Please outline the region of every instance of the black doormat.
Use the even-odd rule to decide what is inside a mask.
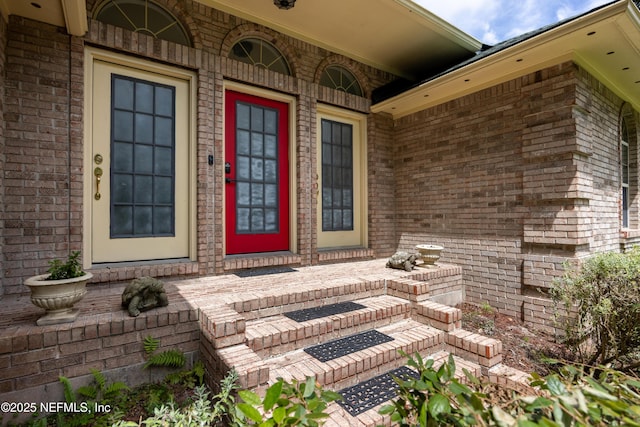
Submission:
[[[348,413],[354,417],[380,404],[390,400],[396,397],[399,386],[392,378],[397,377],[406,380],[410,378],[419,378],[419,373],[405,366],[403,366],[363,382],[339,391],[343,398],[337,401]]]
[[[365,308],[363,305],[352,302],[341,302],[343,303],[338,303],[321,306],[284,313],[285,316],[297,322],[301,322],[347,312]]]
[[[283,266],[285,267],[276,267],[260,268],[243,270],[235,272],[234,274],[239,277],[244,278],[276,274],[296,272],[299,271],[290,267]]]
[[[332,360],[370,347],[395,340],[391,337],[374,330],[368,331],[345,337],[307,348],[304,351],[322,362]]]

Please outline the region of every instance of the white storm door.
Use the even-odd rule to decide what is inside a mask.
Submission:
[[[93,79],[91,99],[91,168],[88,179],[92,181],[91,214],[91,258],[93,263],[185,258],[189,256],[190,240],[189,221],[192,202],[190,194],[189,175],[190,130],[189,125],[190,99],[190,81],[100,60],[94,60],[93,65]]]

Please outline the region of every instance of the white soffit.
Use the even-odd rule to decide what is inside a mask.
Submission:
[[[61,27],[65,27],[70,35],[83,36],[88,29],[85,0],[0,0],[0,11],[6,21],[9,15],[15,15]]]
[[[629,0],[615,3],[547,31],[426,82],[406,92],[372,106],[373,112],[386,112],[398,118],[440,104],[538,70],[570,60],[574,61],[586,69],[620,97],[640,109],[640,15],[636,7]]]
[[[400,76],[414,78],[431,65],[446,62],[454,63],[468,57],[480,48],[480,42],[409,0],[297,0],[294,7],[288,10],[277,9],[272,0],[195,0],[205,5],[269,27],[286,34]]]

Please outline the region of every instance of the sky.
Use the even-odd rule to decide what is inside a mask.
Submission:
[[[601,5],[611,2],[613,0],[413,0],[413,1],[484,43],[490,45],[494,44],[570,17],[576,16]]]

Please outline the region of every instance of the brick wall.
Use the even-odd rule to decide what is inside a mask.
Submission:
[[[0,299],[4,293],[4,253],[3,249],[5,245],[4,238],[4,230],[5,194],[4,181],[5,159],[5,125],[4,116],[5,94],[5,63],[6,57],[7,27],[6,22],[0,18],[0,172],[0,261]]]
[[[27,290],[22,284],[24,278],[46,269],[48,259],[66,257],[69,251],[83,248],[83,128],[86,118],[83,109],[84,72],[83,53],[86,44],[194,70],[197,74],[197,238],[197,261],[139,266],[128,266],[94,269],[94,282],[117,282],[148,274],[158,277],[167,276],[219,274],[225,271],[223,224],[223,82],[230,80],[291,95],[297,100],[296,146],[297,206],[298,258],[303,265],[318,262],[315,232],[316,104],[326,103],[365,113],[369,111],[370,100],[318,86],[317,82],[324,65],[335,64],[346,66],[357,76],[365,94],[392,80],[394,76],[329,51],[283,35],[272,30],[191,1],[159,0],[184,23],[193,40],[193,47],[186,47],[134,33],[89,19],[89,31],[84,38],[69,37],[63,29],[12,16],[8,25],[7,71],[5,112],[7,145],[0,155],[6,155],[4,179],[5,232],[2,257],[4,293],[21,293]],[[378,222],[391,221],[392,168],[384,153],[390,150],[389,140],[392,124],[388,118],[373,116],[368,119],[371,191],[384,196],[373,201],[370,213],[371,245],[386,255],[396,246],[392,228],[378,227]],[[227,53],[234,42],[246,35],[256,35],[271,41],[286,55],[293,71],[293,76],[286,76],[227,59]],[[99,1],[87,0],[87,10],[90,17]],[[209,155],[214,155],[215,163],[212,168],[206,161]]]
[[[22,402],[39,401],[64,401],[61,387],[53,387],[61,376],[88,383],[90,378],[85,377],[91,369],[97,369],[113,381],[123,381],[130,386],[163,378],[167,373],[163,370],[142,370],[146,357],[142,343],[145,337],[150,336],[161,341],[158,352],[176,348],[182,351],[192,360],[198,354],[200,334],[198,323],[198,311],[185,302],[176,302],[168,306],[143,313],[137,318],[131,318],[125,310],[117,310],[112,313],[88,316],[85,321],[62,325],[7,328],[0,339],[0,393],[6,401]]]
[[[563,262],[584,257],[594,251],[620,249],[618,122],[621,100],[574,63],[563,63],[397,120],[395,124],[395,166],[397,221],[399,248],[409,250],[421,242],[445,246],[442,261],[463,265],[467,300],[478,303],[488,303],[506,313],[534,321],[538,312],[541,325],[548,315],[540,308],[538,289],[549,287],[563,271]]]
[[[81,230],[77,228],[79,211],[70,209],[70,190],[76,178],[76,170],[71,169],[72,150],[78,149],[70,135],[70,37],[54,26],[39,24],[11,15],[9,22],[9,34],[6,52],[6,72],[4,106],[5,131],[4,197],[4,242],[3,247],[5,292],[15,292],[23,277],[39,273],[53,256],[66,256],[69,250],[79,248]]]

